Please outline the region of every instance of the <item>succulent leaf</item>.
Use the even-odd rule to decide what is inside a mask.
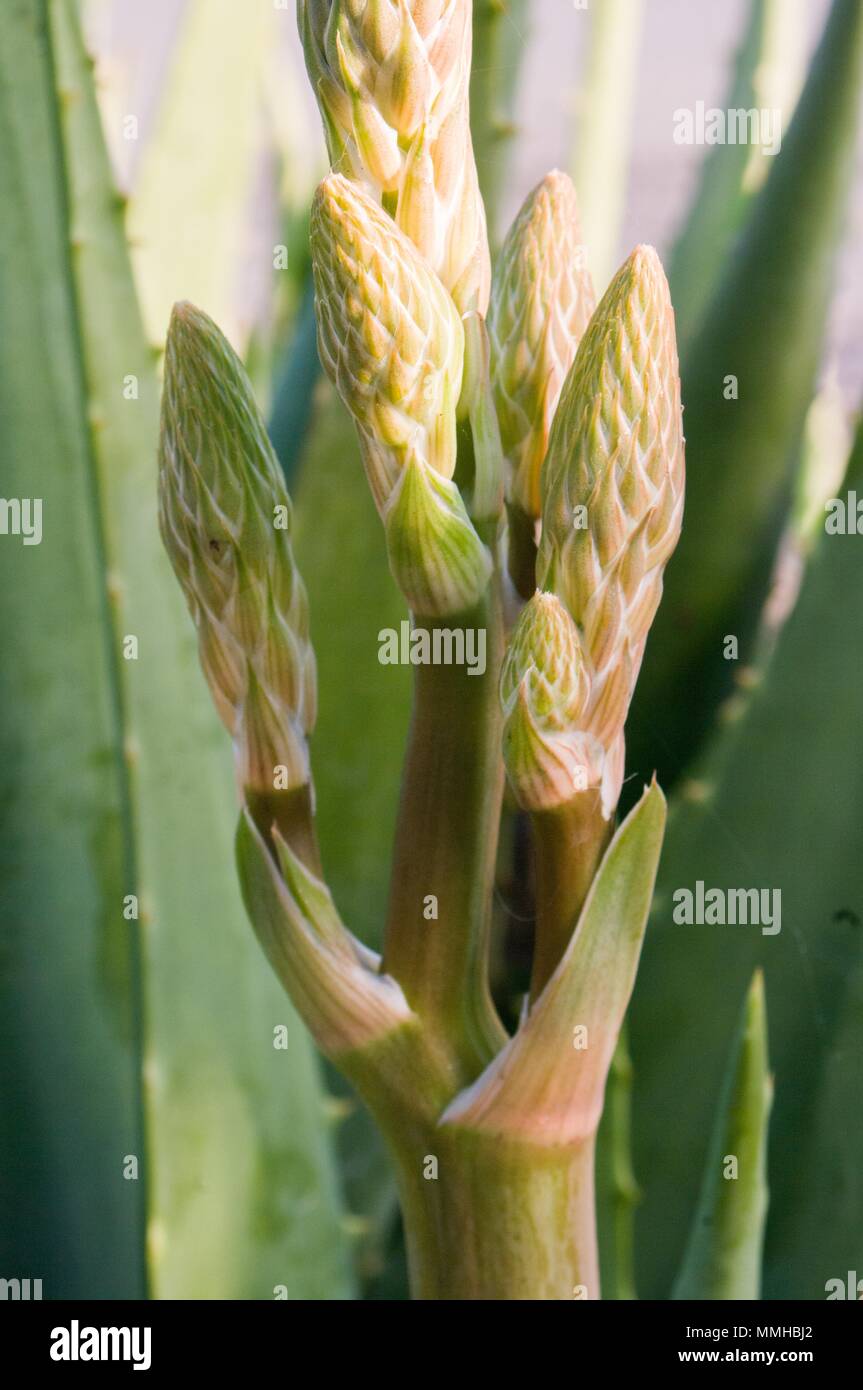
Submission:
[[[644,667],[629,729],[636,765],[661,768],[666,783],[683,771],[728,689],[731,665],[722,656],[723,634],[740,633],[742,657],[755,627],[748,620],[760,605],[788,504],[790,477],[822,353],[824,327],[833,289],[835,257],[851,184],[859,125],[861,74],[863,70],[863,9],[857,0],[834,0],[804,87],[766,181],[720,275],[683,363],[683,390],[690,457],[697,462],[688,482],[687,521]]]
[[[854,1267],[863,1239],[863,1206],[856,1200],[863,1126],[858,1098],[863,1086],[863,943],[859,926],[861,882],[858,818],[848,810],[863,805],[863,752],[859,708],[863,668],[859,646],[837,639],[837,614],[842,614],[841,631],[859,631],[863,622],[859,535],[822,535],[794,608],[779,634],[770,663],[744,706],[737,700],[673,801],[657,897],[630,1017],[632,1049],[639,1091],[634,1130],[636,1170],[644,1188],[640,1294],[647,1298],[665,1297],[677,1273],[699,1187],[705,1143],[741,998],[757,968],[763,968],[771,988],[770,1052],[778,1083],[771,1118],[771,1146],[778,1155],[797,1150],[794,1165],[777,1162],[771,1173],[771,1208],[764,1253],[764,1298],[824,1298],[826,1280]],[[673,893],[698,881],[723,891],[757,887],[771,924],[748,913],[748,926],[678,925],[673,918]],[[837,496],[852,517],[863,492],[863,430],[859,430],[846,481]],[[703,1084],[691,1086],[695,1058]]]
[[[762,1251],[768,1203],[767,1176],[767,1132],[773,1089],[768,1063],[766,1015],[763,974],[758,970],[753,978],[745,1001],[714,1122],[701,1191],[683,1264],[671,1296],[679,1300],[755,1300],[760,1298]]]

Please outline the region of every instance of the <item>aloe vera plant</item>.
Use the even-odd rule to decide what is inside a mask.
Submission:
[[[597,306],[579,250],[576,194],[564,174],[549,175],[516,219],[492,284],[465,101],[470,62],[470,7],[453,0],[438,13],[373,4],[361,19],[337,2],[299,7],[300,26],[334,164],[313,200],[311,234],[320,360],[353,418],[393,577],[410,611],[407,660],[417,669],[382,954],[377,956],[342,923],[320,860],[308,744],[317,698],[305,594],[290,544],[292,509],[245,370],[212,319],[186,303],[175,307],[168,334],[159,470],[161,532],[197,628],[201,663],[222,720],[233,738],[242,808],[236,850],[246,906],[260,942],[323,1052],[355,1084],[387,1141],[396,1170],[416,1297],[599,1298],[593,1163],[605,1083],[634,981],[664,831],[665,801],[655,782],[615,830],[625,760],[624,723],[684,508],[683,436],[673,314],[662,266],[651,247],[634,250]],[[505,769],[513,796],[531,819],[537,862],[537,932],[530,994],[516,1032],[508,1037],[488,994],[488,933]],[[757,1212],[749,1238],[759,1247],[762,1218]]]
[[[577,16],[593,33],[571,179],[551,170],[528,195],[504,236],[498,222],[529,0],[299,0],[299,29],[332,167],[310,204],[310,248],[291,253],[294,297],[310,275],[267,431],[267,355],[229,285],[264,64],[283,6],[247,25],[225,6],[192,5],[129,213],[113,188],[73,0],[22,0],[3,21],[0,76],[3,301],[10,314],[0,364],[8,491],[31,492],[29,460],[40,460],[46,529],[65,518],[24,587],[6,534],[1,539],[0,627],[19,656],[0,670],[9,716],[0,748],[11,835],[4,837],[2,1046],[23,1064],[3,1074],[0,1235],[6,1264],[36,1260],[52,1297],[349,1297],[348,1232],[361,1233],[360,1274],[381,1269],[398,1191],[414,1297],[521,1299],[816,1297],[859,1256],[860,951],[856,928],[858,770],[854,684],[835,638],[834,614],[859,591],[854,537],[824,538],[822,511],[835,493],[850,517],[861,481],[860,434],[844,484],[847,436],[832,390],[811,397],[853,147],[863,36],[858,0],[837,0],[776,160],[742,146],[716,146],[666,276],[656,251],[639,245],[614,274],[640,4]],[[729,104],[793,106],[801,42],[800,5],[753,0]],[[741,872],[785,895],[785,934],[728,939],[671,921],[672,898],[696,878],[739,892]],[[533,952],[516,1008],[515,967],[498,927],[505,884],[516,881],[533,923]],[[345,1126],[341,1176],[359,1217],[343,1219],[331,1118],[351,1105],[327,1100],[308,1038],[364,1106]],[[190,181],[182,173],[214,62],[232,87]],[[152,338],[167,338],[159,431],[157,361],[140,327],[132,267]],[[742,663],[731,680],[716,634],[739,631]],[[51,789],[57,755],[68,767],[76,814]],[[174,187],[184,198],[183,239],[160,214]],[[124,899],[140,907],[140,929],[110,927]],[[307,183],[289,196],[292,228],[306,224]],[[270,1044],[275,1025],[291,1033],[287,1068]],[[739,377],[740,401],[716,395],[725,369]],[[685,510],[681,394],[685,408],[690,499]],[[674,786],[669,823],[654,767]],[[218,229],[198,261],[194,226]],[[779,799],[793,748],[795,795]],[[118,362],[136,391],[117,391]]]

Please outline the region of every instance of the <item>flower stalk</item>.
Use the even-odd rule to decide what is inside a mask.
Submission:
[[[465,0],[300,0],[300,28],[334,166],[313,199],[311,234],[319,358],[353,420],[393,577],[410,612],[412,647],[429,655],[417,660],[382,957],[369,950],[340,918],[317,852],[309,742],[315,711],[315,672],[305,592],[290,549],[291,506],[242,366],[214,323],[189,305],[176,307],[168,337],[160,455],[160,514],[163,538],[198,631],[202,668],[235,747],[242,801],[236,856],[246,908],[264,951],[322,1050],[359,1090],[390,1149],[401,1197],[413,1293],[417,1298],[594,1299],[600,1296],[593,1161],[605,1090],[636,973],[665,827],[665,799],[654,781],[618,827],[626,716],[683,512],[683,438],[673,314],[657,253],[637,247],[596,306],[583,255],[575,192],[566,176],[552,172],[527,199],[502,247],[488,312],[488,254],[467,118],[471,7]],[[488,958],[504,779],[530,821],[534,844],[536,933],[531,983],[516,1031],[507,1033],[490,997]]]

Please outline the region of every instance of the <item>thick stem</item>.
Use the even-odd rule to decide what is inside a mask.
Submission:
[[[536,925],[530,996],[533,1003],[556,968],[571,937],[588,892],[613,831],[613,821],[603,820],[599,790],[590,789],[578,794],[569,804],[552,811],[535,812],[531,817],[534,834],[536,874]]]
[[[407,1237],[412,1293],[417,1299],[488,1300],[551,1300],[596,1299],[600,1296],[594,1208],[593,1139],[572,1147],[543,1146],[444,1127],[430,1133],[424,1154],[418,1154],[410,1166],[400,1163],[400,1185]]]
[[[476,1076],[506,1039],[491,1002],[487,979],[487,955],[493,880],[503,781],[497,677],[501,662],[503,634],[496,575],[486,595],[473,610],[449,619],[414,619],[415,640],[425,632],[433,657],[436,639],[443,655],[448,641],[453,652],[473,657],[473,664],[432,660],[416,667],[414,705],[403,778],[384,953],[384,970],[394,975],[432,1036],[445,1041],[460,1063],[465,1081]]]

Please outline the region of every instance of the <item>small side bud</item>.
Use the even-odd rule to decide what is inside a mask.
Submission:
[[[413,612],[424,616],[444,616],[465,611],[477,602],[488,583],[492,570],[492,557],[472,525],[457,486],[413,459],[405,467],[387,506],[384,518],[390,566],[394,577]]]
[[[504,758],[511,787],[522,806],[530,810],[549,810],[572,801],[574,795],[599,785],[603,769],[603,748],[586,726],[590,694],[589,674],[581,652],[578,629],[556,596],[538,591],[524,608],[515,630],[501,672],[501,701],[505,718],[503,741]]]

